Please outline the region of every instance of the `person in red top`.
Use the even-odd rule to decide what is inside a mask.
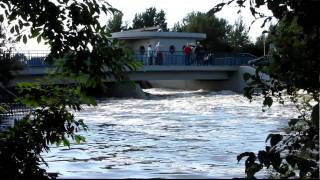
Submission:
[[[190,65],[190,59],[192,50],[190,45],[188,43],[186,47],[185,46],[183,50],[185,55],[185,63],[186,65]]]

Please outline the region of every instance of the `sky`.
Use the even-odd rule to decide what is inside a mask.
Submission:
[[[156,7],[157,11],[164,10],[169,28],[172,28],[175,23],[182,20],[187,14],[193,11],[207,12],[218,3],[222,2],[222,0],[107,0],[112,6],[122,11],[124,14],[123,20],[128,22],[130,26],[135,14],[143,12],[150,7]],[[226,7],[220,12],[216,14],[219,18],[223,18],[227,20],[230,24],[234,24],[235,20],[241,15],[245,23],[248,27],[254,19],[249,9],[247,8],[242,10],[241,14],[237,14],[238,8],[235,7],[235,5],[231,5],[231,7]],[[260,35],[263,30],[260,27],[263,21],[257,21],[252,27],[249,33],[250,39],[254,40]],[[264,13],[270,14],[266,7],[262,9]]]
[[[187,14],[194,11],[207,12],[218,3],[222,2],[222,0],[105,0],[114,7],[122,11],[124,15],[123,19],[124,23],[126,21],[131,25],[133,19],[135,14],[144,12],[147,8],[154,7],[159,11],[162,9],[166,14],[166,19],[168,24],[168,28],[172,28],[175,23],[182,20]],[[241,14],[237,14],[238,8],[234,5],[226,7],[221,11],[216,14],[217,17],[226,19],[230,24],[234,24],[235,20],[242,16],[245,24],[249,27],[249,26],[254,19],[250,12],[248,8],[242,10]],[[36,49],[39,50],[46,50],[49,48],[44,45],[38,45],[35,40],[29,40],[27,46],[20,42],[17,46],[17,49],[24,50]],[[258,21],[252,25],[249,34],[251,40],[255,41],[256,37],[260,36],[264,29],[260,28],[262,21]],[[272,14],[265,7],[262,12],[268,14]],[[108,22],[105,18],[104,22]]]

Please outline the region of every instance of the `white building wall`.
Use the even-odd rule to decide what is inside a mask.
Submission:
[[[131,40],[126,40],[126,44],[135,51],[138,52],[139,52],[140,46],[144,46],[146,51],[147,51],[149,44],[153,44],[153,48],[159,41],[160,43],[160,51],[169,51],[169,49],[171,45],[175,46],[175,48],[176,52],[180,51],[181,52],[183,51],[182,47],[188,43],[194,43],[197,41],[193,39],[175,39],[171,38],[163,39],[158,38],[156,39],[149,39]]]

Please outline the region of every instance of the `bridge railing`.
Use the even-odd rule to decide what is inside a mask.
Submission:
[[[30,67],[43,67],[48,66],[48,65],[45,60],[47,56],[48,56],[50,52],[49,51],[41,50],[23,50],[21,51],[12,51],[8,53],[1,53],[0,56],[8,56],[17,60]]]
[[[185,55],[182,51],[171,52],[167,51],[162,51],[149,57],[147,52],[142,53],[140,52],[134,52],[133,59],[141,62],[144,66],[153,65],[188,66],[194,65],[203,66],[212,66],[216,65],[223,66],[231,66],[248,65],[248,61],[252,60],[256,58],[254,55],[247,53],[227,53],[211,52],[207,52],[203,54],[197,54],[199,55],[193,53],[189,56]],[[43,67],[48,66],[45,60],[48,55],[49,55],[49,51],[18,51],[14,52],[11,52],[9,56],[14,57],[25,64],[30,67]]]
[[[203,54],[196,54],[192,53],[188,56],[181,51],[176,52],[164,51],[160,51],[162,52],[152,55],[148,55],[148,53],[134,52],[134,59],[139,61],[145,65],[145,66],[150,65],[198,65],[203,66],[220,65],[235,66],[244,65],[248,65],[248,61],[257,58],[253,55],[248,53],[223,53],[207,52]]]

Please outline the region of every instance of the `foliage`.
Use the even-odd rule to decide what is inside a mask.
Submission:
[[[5,85],[7,85],[10,79],[11,80],[13,78],[15,73],[23,68],[23,64],[18,60],[21,59],[17,56],[13,56],[12,58],[12,54],[10,45],[7,44],[9,43],[13,43],[13,41],[9,38],[7,38],[5,30],[3,27],[3,26],[0,22],[0,84]]]
[[[247,178],[254,178],[255,173],[262,169],[264,167],[268,168],[272,167],[275,172],[282,178],[288,178],[292,177],[299,178],[311,178],[315,179],[319,178],[319,130],[308,118],[301,116],[295,119],[291,119],[289,122],[290,133],[284,134],[269,134],[266,140],[270,143],[264,150],[260,150],[257,155],[251,152],[247,152],[240,154],[237,158],[239,162],[243,157],[249,156],[246,160],[246,170]],[[314,108],[319,109],[317,106]]]
[[[270,38],[270,42],[274,44],[276,50],[270,51],[270,65],[266,67],[257,67],[255,75],[244,74],[244,78],[249,82],[248,86],[245,90],[245,96],[252,100],[254,94],[262,94],[264,98],[263,105],[271,107],[275,98],[281,103],[286,102],[282,94],[286,94],[290,99],[298,108],[301,115],[297,118],[291,119],[289,123],[290,132],[286,134],[270,134],[267,139],[271,144],[257,154],[250,152],[241,153],[238,157],[238,161],[244,157],[248,157],[245,164],[247,178],[254,178],[255,173],[264,167],[273,169],[280,177],[287,178],[291,177],[300,178],[319,178],[319,93],[320,27],[320,22],[315,20],[319,13],[320,1],[285,0],[283,1],[249,0],[251,13],[258,19],[264,18],[263,26],[273,18],[279,19],[279,23],[273,27],[269,34]],[[211,12],[217,12],[226,5],[236,2],[241,9],[246,1],[236,1],[232,0],[225,3],[221,3],[211,10]],[[268,9],[273,12],[273,17],[269,17],[257,11],[262,5],[267,5]],[[263,78],[267,73],[270,77],[269,79]]]
[[[17,101],[33,109],[28,115],[15,123],[14,127],[0,133],[0,173],[11,179],[42,178],[46,179],[51,177],[39,165],[44,162],[40,153],[44,150],[48,151],[50,144],[63,144],[69,146],[69,138],[79,143],[85,140],[82,136],[77,135],[77,131],[86,127],[82,120],[76,120],[73,114],[74,111],[81,111],[81,104],[95,105],[95,101],[84,95],[83,90],[88,87],[101,86],[106,78],[114,78],[118,80],[128,80],[125,71],[135,69],[138,65],[132,61],[128,50],[121,48],[117,41],[110,41],[106,26],[101,26],[98,20],[101,15],[117,11],[104,1],[89,0],[79,1],[74,0],[68,1],[63,0],[53,1],[10,1],[0,0],[0,6],[5,13],[0,16],[0,21],[9,23],[10,33],[14,34],[17,41],[27,42],[29,38],[36,38],[38,42],[43,41],[50,46],[51,51],[49,59],[58,66],[53,75],[43,81],[32,83],[20,83],[17,88],[19,91]],[[73,82],[72,86],[64,85]],[[63,85],[55,85],[60,81]]]
[[[5,87],[18,71],[23,69],[24,66],[20,60],[21,60],[21,56],[16,55],[12,57],[11,49],[10,45],[15,42],[11,41],[13,39],[7,38],[5,30],[0,22],[0,92],[4,92],[3,91],[11,93],[11,92],[6,89]],[[6,113],[8,108],[0,100],[0,114],[5,113]],[[4,99],[4,96],[8,96],[1,93],[0,94],[0,99]],[[0,119],[1,121],[1,116]]]
[[[68,110],[70,109],[77,111],[81,110],[81,95],[79,90],[69,87],[67,90],[65,87],[61,88],[53,85],[42,86],[39,84],[21,83],[18,87],[21,99],[18,99],[26,105],[32,107],[37,107],[35,110],[20,120],[15,122],[15,126],[0,134],[0,142],[1,146],[0,159],[1,159],[0,170],[5,177],[10,179],[31,177],[29,178],[49,178],[45,171],[38,166],[44,162],[40,154],[44,150],[49,151],[49,144],[57,144],[58,147],[61,143],[66,146],[70,146],[68,138],[71,138],[79,143],[85,140],[85,138],[75,134],[78,130],[87,128],[83,121],[84,120],[75,120],[74,115]]]
[[[249,45],[244,48],[244,52],[249,52],[254,55],[258,57],[260,57],[264,55],[264,41],[265,41],[266,45],[267,43],[268,42],[263,39],[265,38],[264,35],[260,35],[262,36],[257,37],[254,43],[250,43]],[[269,46],[266,46],[266,52],[268,52]]]
[[[12,53],[1,53],[0,56],[0,83],[3,85],[7,85],[12,78],[14,77],[17,72],[17,71],[22,70],[24,66],[21,61],[18,60],[17,57],[10,57],[10,54]]]
[[[242,19],[240,18],[236,21],[234,25],[229,25],[225,19],[220,19],[209,13],[192,12],[185,17],[182,22],[178,22],[174,24],[172,31],[179,32],[196,32],[203,33],[207,34],[207,38],[202,43],[206,46],[208,50],[213,51],[236,52],[246,52],[251,53],[257,56],[261,56],[263,53],[263,47],[259,47],[257,44],[253,44],[250,40],[248,34],[248,30],[245,26]]]
[[[0,26],[0,52],[2,52],[2,47],[6,46],[5,45],[5,41],[6,37],[3,26],[2,25],[1,23]]]
[[[132,28],[135,29],[139,28],[148,27],[159,26],[162,30],[167,31],[168,31],[166,19],[164,10],[160,10],[158,13],[155,7],[151,7],[147,9],[146,10],[146,11],[142,13],[139,13],[135,14],[135,16],[133,20],[133,23]]]
[[[119,31],[123,30],[127,29],[127,27],[122,25],[123,23],[122,19],[123,17],[123,13],[121,12],[115,12],[113,15],[112,19],[109,19],[107,23],[107,31],[111,33],[114,32],[121,32]]]
[[[213,15],[209,15],[205,13],[197,12],[194,12],[190,13],[185,17],[181,23],[180,22],[176,23],[173,29],[173,31],[182,32],[192,32],[205,33],[207,34],[207,38],[203,41],[203,43],[207,48],[208,50],[217,51],[229,51],[230,49],[227,42],[227,35],[231,31],[231,27],[227,22],[225,19],[220,19],[216,17]]]
[[[245,49],[251,44],[248,34],[249,30],[248,30],[243,22],[243,20],[241,16],[235,23],[232,27],[232,30],[229,32],[228,37],[228,44],[230,45],[234,52],[241,52]]]

